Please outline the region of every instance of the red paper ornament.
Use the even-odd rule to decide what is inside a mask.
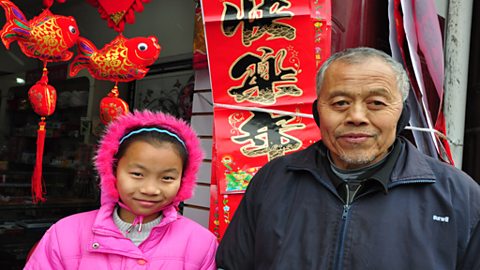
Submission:
[[[119,116],[127,114],[129,111],[128,105],[125,101],[118,97],[119,93],[117,85],[115,85],[108,95],[101,100],[100,105],[100,118],[103,124],[107,124],[112,121],[119,117]]]

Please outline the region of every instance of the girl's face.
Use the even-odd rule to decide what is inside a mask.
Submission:
[[[121,207],[119,215],[121,219],[127,222],[133,222],[135,215],[140,215],[144,216],[144,223],[148,222],[158,217],[162,208],[172,202],[180,188],[183,164],[181,158],[172,144],[168,143],[157,144],[153,145],[143,141],[135,141],[130,144],[122,157],[119,159],[116,171],[117,182],[116,185],[121,201],[131,209],[133,213]]]

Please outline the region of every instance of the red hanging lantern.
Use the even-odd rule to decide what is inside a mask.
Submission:
[[[34,170],[32,177],[32,199],[34,203],[41,201],[45,201],[42,180],[42,165],[46,128],[45,118],[53,113],[55,109],[57,96],[54,88],[48,84],[47,70],[46,66],[48,62],[69,61],[74,54],[68,50],[76,44],[79,34],[75,18],[52,14],[49,9],[54,0],[44,0],[43,3],[46,8],[42,13],[28,21],[24,14],[13,2],[6,0],[1,0],[0,5],[5,10],[6,21],[4,26],[0,31],[0,39],[8,50],[12,42],[17,42],[20,49],[26,56],[39,59],[44,63],[42,78],[36,84],[30,88],[28,94],[31,105],[33,109],[41,118],[39,125],[37,141],[36,160]],[[55,0],[62,4],[65,0]]]
[[[117,85],[115,85],[108,95],[101,100],[100,105],[100,118],[103,124],[108,124],[109,122],[114,120],[120,116],[128,113],[129,111],[128,105],[125,101],[118,97],[119,93]]]
[[[37,132],[37,141],[36,160],[32,177],[32,199],[34,203],[45,201],[42,179],[42,169],[44,145],[46,134],[46,125],[45,118],[54,112],[56,105],[57,96],[55,88],[48,84],[48,72],[46,67],[44,67],[42,77],[36,84],[32,86],[28,92],[28,95],[31,106],[36,113],[42,117],[39,123],[39,128]]]

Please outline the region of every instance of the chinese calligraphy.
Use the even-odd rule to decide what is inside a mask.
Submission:
[[[225,35],[229,37],[234,35],[241,24],[243,24],[242,41],[245,46],[250,46],[252,42],[260,38],[265,34],[269,35],[268,39],[285,38],[292,41],[295,37],[295,28],[287,24],[279,22],[280,19],[292,18],[293,14],[287,10],[291,5],[290,1],[284,0],[258,0],[259,4],[255,4],[256,0],[241,0],[241,7],[231,3],[224,2],[224,8],[222,16],[222,30]]]
[[[283,156],[287,152],[298,150],[302,145],[302,141],[286,133],[289,131],[305,128],[305,124],[299,122],[295,116],[286,115],[276,116],[272,114],[260,112],[255,112],[247,119],[242,123],[238,129],[241,135],[234,136],[230,139],[237,144],[242,144],[249,143],[240,148],[241,153],[248,157],[262,156],[267,155],[269,160],[273,159],[279,156]]]
[[[301,96],[303,91],[296,86],[297,78],[296,79],[297,71],[293,68],[286,68],[282,66],[287,52],[283,49],[274,54],[272,49],[265,47],[261,47],[257,50],[262,52],[262,55],[253,54],[249,52],[243,55],[234,63],[230,69],[230,74],[232,78],[237,80],[243,78],[243,85],[236,87],[232,87],[228,89],[228,94],[236,99],[234,100],[239,103],[245,101],[269,105],[275,103],[277,97],[288,95],[293,96]]]

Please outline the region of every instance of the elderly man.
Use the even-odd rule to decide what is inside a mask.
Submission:
[[[409,142],[398,135],[408,119],[408,112],[404,106],[409,87],[408,79],[402,66],[385,53],[371,48],[354,48],[335,54],[324,63],[317,77],[317,100],[314,113],[322,135],[322,140],[302,151],[272,160],[255,175],[217,251],[217,265],[222,269],[234,270],[271,269],[279,270],[322,269],[379,269],[397,270],[413,269],[430,270],[480,269],[480,186],[467,175],[451,166],[424,155]]]

